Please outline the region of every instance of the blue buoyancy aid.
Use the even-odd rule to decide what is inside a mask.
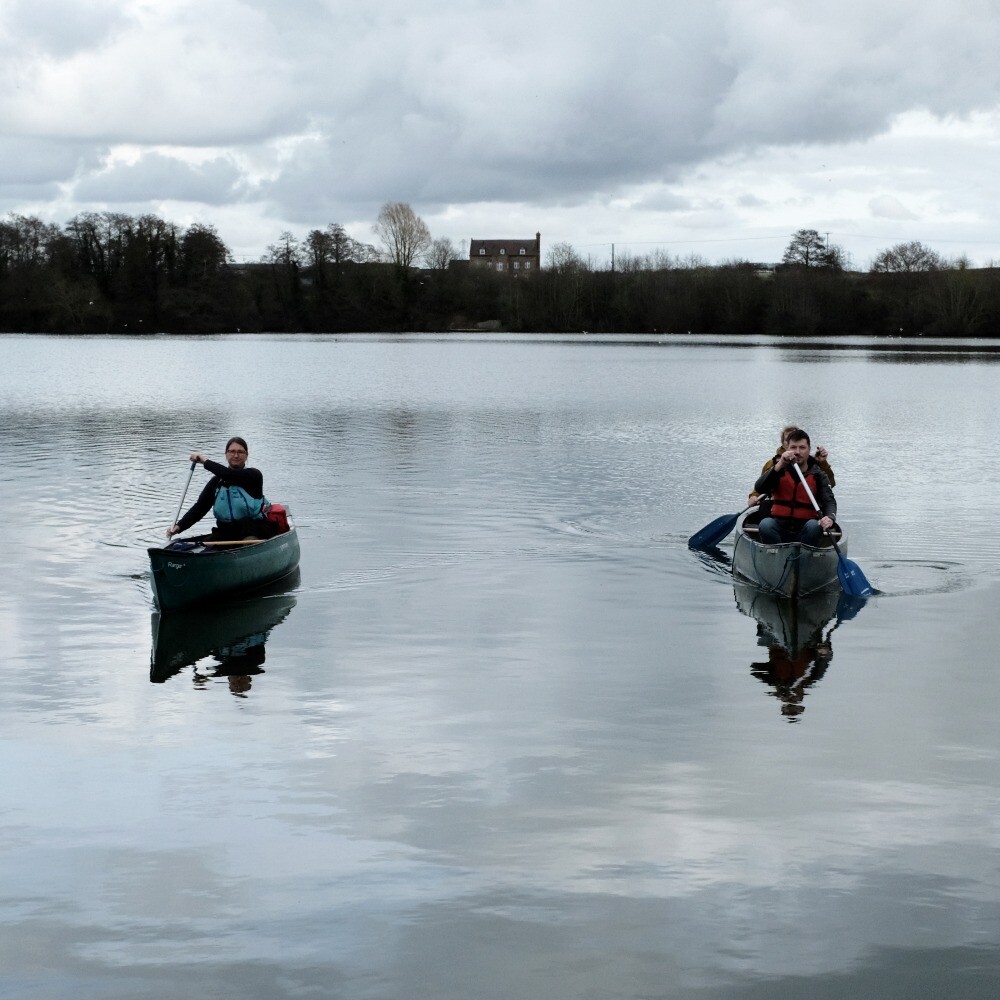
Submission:
[[[254,498],[242,487],[230,485],[222,485],[217,490],[213,507],[214,515],[219,522],[230,522],[250,518],[263,518],[266,501],[262,498]]]

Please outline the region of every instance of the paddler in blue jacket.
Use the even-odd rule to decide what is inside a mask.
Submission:
[[[213,475],[192,507],[167,532],[167,538],[186,530],[197,522],[212,509],[218,523],[210,535],[217,540],[237,540],[249,537],[266,538],[274,534],[274,526],[265,517],[265,500],[263,490],[263,476],[259,469],[246,467],[249,447],[242,437],[233,437],[226,444],[226,466],[210,460],[203,453],[191,453],[190,461],[201,464]]]
[[[837,511],[837,504],[828,476],[810,454],[811,442],[806,431],[799,430],[789,433],[785,449],[770,470],[761,475],[755,484],[754,491],[759,494],[771,494],[771,516],[763,518],[759,524],[759,536],[761,541],[768,544],[796,541],[812,546],[819,546],[824,532],[833,526]],[[817,513],[795,469],[796,464],[801,471],[820,509]]]

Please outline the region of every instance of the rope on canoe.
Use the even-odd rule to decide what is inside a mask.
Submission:
[[[796,566],[802,554],[800,550],[791,558],[786,560],[784,570],[776,585],[770,588],[761,587],[758,582],[758,587],[766,593],[775,593],[781,591],[792,568],[794,563]],[[751,546],[751,551],[752,561],[757,581],[761,581],[761,576],[758,570],[757,561],[757,556],[759,551],[755,546]]]

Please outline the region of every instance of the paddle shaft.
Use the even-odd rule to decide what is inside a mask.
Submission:
[[[838,574],[843,588],[849,595],[857,597],[867,597],[875,592],[873,588],[857,564],[849,560],[844,556],[831,532],[827,530],[825,533],[829,538],[838,557]],[[808,484],[797,462],[795,468],[801,482],[816,512],[822,517],[822,513]]]
[[[824,516],[798,463],[794,463],[794,467],[814,509],[820,517]],[[829,530],[824,529],[824,533],[829,537],[834,548],[837,552],[838,556],[841,556],[840,550],[835,539]]]
[[[175,517],[173,521],[172,526],[178,523],[180,518],[187,492],[197,463],[192,461],[187,479]]]

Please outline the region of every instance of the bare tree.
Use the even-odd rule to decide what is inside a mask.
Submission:
[[[918,241],[912,241],[897,244],[878,253],[873,259],[870,270],[876,272],[908,273],[937,270],[946,265],[938,253]]]
[[[295,270],[302,265],[305,255],[305,251],[296,237],[290,231],[284,231],[279,238],[279,243],[268,245],[262,258],[262,262],[282,266],[289,270]]]
[[[381,208],[373,230],[384,246],[389,260],[402,267],[410,267],[418,257],[427,252],[432,241],[429,230],[425,223],[416,215],[408,204],[397,202],[387,202]]]
[[[59,228],[52,224],[48,224],[33,216],[25,216],[11,213],[7,221],[0,221],[0,274],[9,267],[38,266],[47,262],[60,237]]]
[[[451,261],[457,257],[457,251],[451,239],[446,237],[440,237],[433,240],[425,254],[425,260],[429,267],[435,270],[443,270],[447,269]]]
[[[558,242],[551,246],[546,256],[546,267],[551,270],[559,272],[585,270],[585,263],[573,246],[567,242]]]
[[[318,229],[314,229],[307,234],[303,247],[307,264],[315,272],[321,272],[325,264],[329,263],[332,257],[332,242],[328,233]]]
[[[361,262],[364,258],[364,253],[361,245],[347,234],[342,225],[338,223],[332,223],[327,226],[326,233],[329,249],[331,262],[337,265],[348,262]]]

